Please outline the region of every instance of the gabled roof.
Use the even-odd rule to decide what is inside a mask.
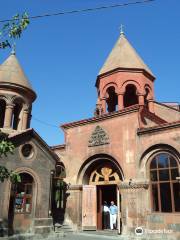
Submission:
[[[117,117],[121,115],[123,115],[128,114],[132,112],[136,112],[139,111],[140,106],[137,104],[135,105],[133,105],[118,111],[102,114],[101,116],[89,118],[87,119],[85,119],[78,121],[67,123],[64,124],[60,126],[63,130],[65,129],[72,128],[78,126],[89,124],[96,122],[99,122],[106,119]]]
[[[30,83],[25,75],[25,74],[16,57],[15,53],[11,53],[11,55],[6,59],[2,65],[0,65],[0,84],[4,84],[17,85],[26,89],[28,89],[36,95]]]
[[[30,136],[36,139],[39,143],[43,145],[43,146],[46,150],[53,158],[55,161],[59,161],[60,160],[58,156],[56,154],[51,148],[39,135],[34,129],[30,128],[23,131],[19,132],[16,132],[18,131],[9,134],[8,137],[9,140],[12,141],[12,142],[22,138],[23,137],[28,136],[26,137]]]
[[[121,68],[126,69],[141,69],[147,71],[150,75],[154,77],[153,74],[146,64],[145,64],[136,51],[129,42],[125,36],[124,33],[121,33],[120,36],[115,45],[104,64],[99,73],[99,75],[106,73],[115,69]]]

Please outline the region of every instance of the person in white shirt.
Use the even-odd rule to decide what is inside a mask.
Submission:
[[[103,229],[109,229],[110,227],[110,211],[106,201],[104,201],[103,208]]]
[[[118,210],[117,206],[114,204],[114,201],[111,201],[111,205],[109,209],[110,209],[110,226],[111,230],[116,229],[116,223]]]

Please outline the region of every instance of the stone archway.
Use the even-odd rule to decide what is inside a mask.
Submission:
[[[21,232],[25,232],[30,231],[32,225],[32,221],[34,217],[35,213],[36,198],[37,192],[37,185],[33,175],[28,172],[23,172],[22,170],[19,174],[21,178],[21,182],[20,182],[16,184],[11,184],[10,196],[9,200],[8,221],[8,234],[11,235],[15,233]]]
[[[82,225],[83,229],[93,229],[102,230],[103,228],[102,213],[102,209],[103,201],[107,201],[109,205],[112,199],[118,207],[119,211],[118,212],[120,215],[119,186],[124,177],[123,176],[122,171],[117,161],[110,156],[104,155],[106,154],[100,156],[95,156],[90,158],[85,164],[81,170],[80,176],[82,176],[83,189],[82,198]],[[118,227],[120,224],[120,216],[118,219]]]
[[[77,184],[79,184],[88,185],[89,183],[90,174],[97,168],[103,166],[112,166],[112,168],[116,170],[117,174],[118,174],[121,181],[125,180],[124,179],[124,174],[122,169],[118,162],[114,157],[107,154],[101,153],[103,154],[98,154],[90,156],[89,158],[85,160],[80,169],[77,176]]]

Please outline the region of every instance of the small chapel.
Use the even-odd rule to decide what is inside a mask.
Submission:
[[[61,126],[65,136],[64,144],[49,147],[34,129],[30,128],[32,105],[36,98],[36,94],[21,67],[14,52],[0,66],[0,130],[8,134],[8,138],[15,146],[14,154],[0,159],[0,164],[19,173],[22,180],[15,186],[8,181],[0,184],[0,227],[4,233],[26,232],[41,233],[56,230],[56,226],[61,229],[70,229],[74,231],[104,231],[102,208],[104,200],[109,204],[113,200],[117,208],[117,234],[124,235],[136,235],[135,229],[168,230],[171,234],[172,239],[177,239],[180,229],[180,105],[173,103],[161,103],[156,101],[154,93],[155,76],[126,38],[122,30],[118,39],[97,76],[95,83],[97,91],[97,100],[95,109],[92,117],[74,122],[66,123]]]

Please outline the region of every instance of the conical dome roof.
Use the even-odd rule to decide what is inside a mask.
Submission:
[[[12,53],[4,62],[1,66],[0,64],[0,85],[3,84],[3,85],[6,84],[10,85],[19,86],[31,91],[34,95],[35,97],[36,95],[30,83],[25,75],[25,74],[18,61],[15,55],[15,53]]]
[[[122,34],[121,32],[120,36],[115,45],[104,64],[99,73],[99,75],[100,75],[118,68],[129,69],[141,69],[147,71],[150,75],[154,77],[153,74],[146,64],[143,61],[129,42],[126,38],[123,32]]]

